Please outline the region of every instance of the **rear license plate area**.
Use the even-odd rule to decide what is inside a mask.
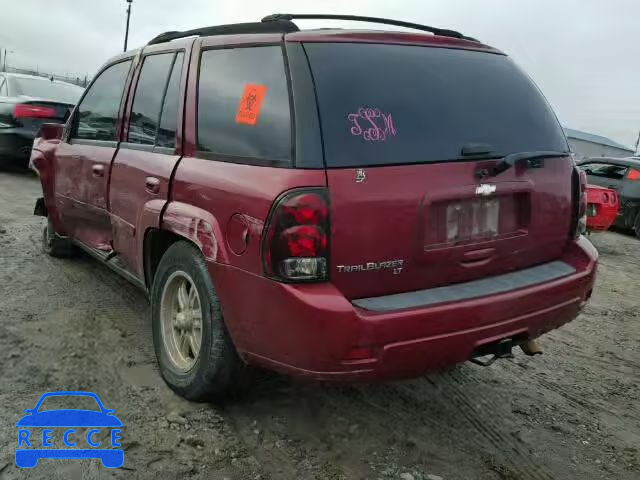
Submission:
[[[427,212],[426,230],[424,232],[424,250],[426,251],[466,244],[479,243],[526,233],[529,216],[529,194],[521,194],[497,196],[489,198],[475,198],[434,203],[430,205]]]
[[[469,202],[460,202],[447,205],[447,217],[446,221],[447,235],[447,243],[454,243],[481,238],[489,238],[497,236],[499,232],[500,204],[499,199],[480,199]]]

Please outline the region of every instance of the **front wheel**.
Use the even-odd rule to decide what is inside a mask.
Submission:
[[[42,246],[43,252],[53,257],[68,257],[73,256],[76,252],[73,244],[70,239],[61,237],[56,233],[51,221],[48,217],[43,228],[42,239]]]
[[[244,383],[245,366],[237,353],[224,323],[219,302],[203,257],[198,249],[187,241],[179,241],[168,249],[161,260],[153,280],[151,295],[153,339],[155,351],[161,373],[166,383],[178,394],[190,400],[201,401],[228,396]]]

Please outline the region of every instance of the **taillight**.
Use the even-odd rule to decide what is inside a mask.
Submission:
[[[14,118],[51,118],[55,117],[56,113],[55,109],[50,107],[41,106],[28,104],[17,104],[14,109],[13,114]]]
[[[627,175],[627,179],[629,180],[636,181],[640,181],[640,170],[635,170],[637,169],[630,168]]]
[[[617,196],[615,192],[613,191],[609,191],[611,192],[602,192],[602,202],[603,204],[607,204],[612,206],[616,204],[617,202]]]
[[[274,279],[291,282],[304,281],[323,281],[327,279],[329,244],[329,213],[327,191],[321,188],[295,189],[284,194],[275,202],[268,219],[263,240],[263,262],[266,275]]]
[[[577,238],[586,232],[587,220],[587,176],[585,172],[574,166],[573,179],[573,199],[574,211],[571,229],[571,234],[573,238]]]

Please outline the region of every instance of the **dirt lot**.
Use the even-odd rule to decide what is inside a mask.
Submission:
[[[36,178],[24,174],[0,173],[0,360],[0,478],[73,478],[360,479],[448,480],[459,479],[640,479],[640,241],[626,234],[607,233],[592,237],[602,254],[598,286],[591,303],[581,318],[542,339],[545,355],[531,359],[518,352],[513,360],[503,360],[486,369],[466,363],[453,371],[399,383],[370,386],[333,386],[303,383],[276,376],[262,380],[242,402],[223,406],[189,403],[175,396],[157,375],[151,340],[148,304],[143,294],[88,257],[66,260],[51,259],[40,252],[41,219],[32,216],[33,203],[40,189]],[[97,460],[43,460],[32,470],[18,470],[13,459],[17,436],[15,424],[25,408],[32,408],[42,392],[52,390],[86,390],[96,392],[124,423],[125,468],[107,471]]]

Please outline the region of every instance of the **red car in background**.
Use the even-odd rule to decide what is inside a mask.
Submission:
[[[620,207],[614,225],[620,228],[634,231],[636,236],[640,238],[640,157],[614,158],[598,157],[583,160],[578,166],[587,175],[587,184],[604,187],[615,192]]]
[[[587,185],[587,229],[589,232],[598,231],[607,231],[613,224],[617,217],[619,209],[619,200],[617,192],[613,189],[592,185]]]

